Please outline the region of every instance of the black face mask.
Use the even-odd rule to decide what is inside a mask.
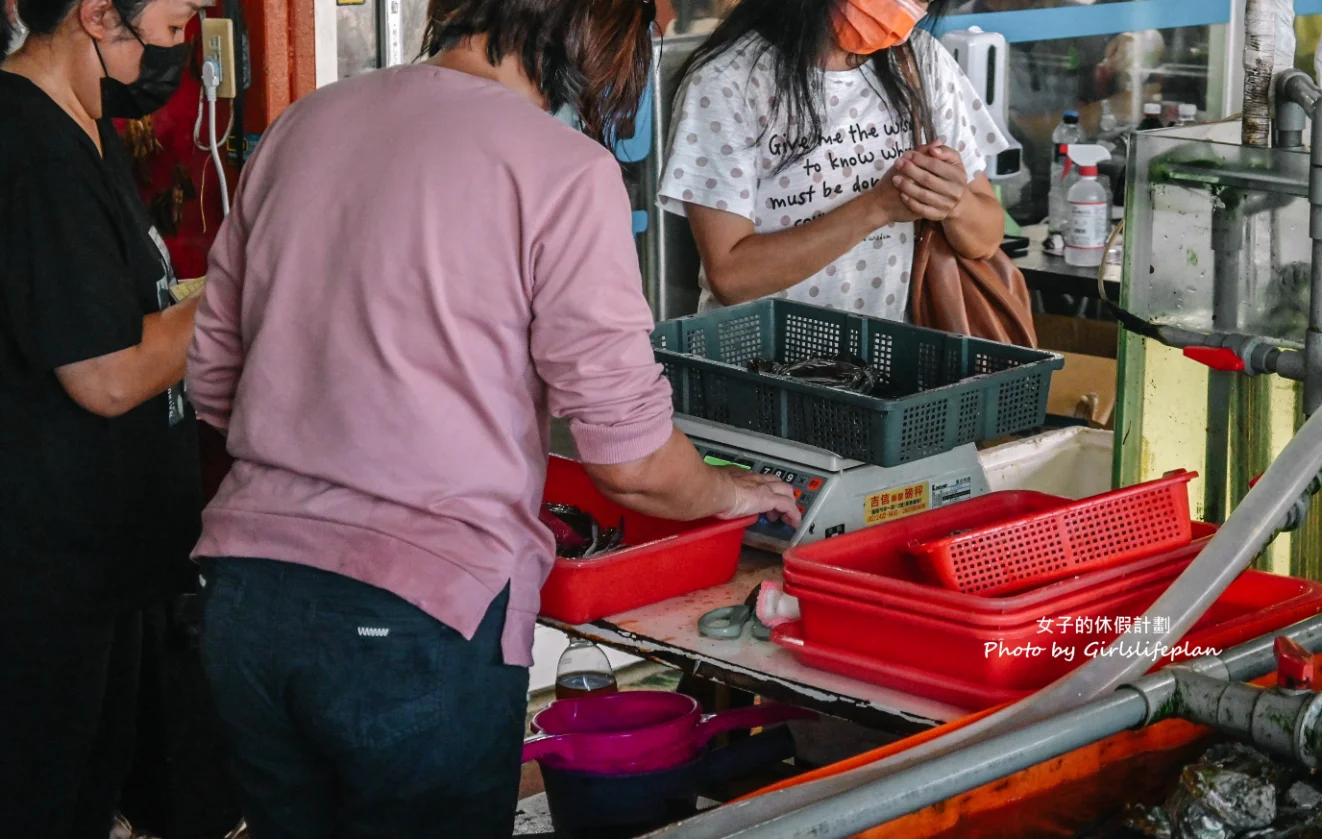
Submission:
[[[95,47],[105,75],[101,81],[102,117],[129,119],[140,119],[163,108],[180,86],[190,47],[187,43],[168,48],[144,43],[132,26],[125,24],[143,47],[139,78],[131,84],[126,84],[110,77],[98,45]]]

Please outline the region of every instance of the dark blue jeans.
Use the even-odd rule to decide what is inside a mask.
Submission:
[[[389,592],[335,574],[275,561],[225,558],[204,562],[203,661],[233,752],[235,774],[253,839],[415,839],[449,837],[507,839],[513,834],[529,671],[502,663],[501,640],[508,590],[495,599],[472,642]]]

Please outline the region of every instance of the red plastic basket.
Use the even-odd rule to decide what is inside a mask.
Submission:
[[[1037,620],[1019,627],[993,628],[963,625],[789,584],[785,591],[799,598],[801,617],[791,637],[782,635],[778,641],[807,665],[973,709],[987,707],[1005,701],[1007,694],[1025,695],[1043,687],[1083,663],[1089,644],[1104,645],[1118,637],[1113,620],[1118,617],[1133,618],[1145,613],[1170,583],[1164,580],[1065,614],[1048,612],[1040,617],[1053,619],[1053,632],[1045,634]],[[1250,570],[1236,580],[1183,639],[1186,648],[1225,649],[1322,612],[1322,584]],[[1110,630],[1062,633],[1059,620],[1067,616],[1075,627],[1079,617],[1112,619]],[[987,655],[984,643],[1004,644],[1009,651],[1033,644],[1047,647],[1045,655]],[[1075,652],[1073,662],[1053,654],[1052,642]],[[923,674],[928,687],[913,678],[914,673]],[[954,699],[951,690],[956,688],[962,698]]]
[[[1058,508],[1069,503],[1071,499],[1028,491],[1002,491],[912,515],[829,539],[789,548],[783,555],[784,569],[815,579],[827,579],[854,587],[921,598],[947,605],[953,609],[988,609],[999,603],[1007,603],[1009,611],[1016,611],[1032,602],[1010,604],[1010,598],[985,598],[931,586],[930,578],[909,550],[910,544],[944,537],[965,528],[1004,521]]]
[[[1187,485],[1197,474],[1181,470],[1158,480],[1069,503],[1059,507],[1012,520],[965,526],[963,532],[915,544],[909,547],[938,582],[951,590],[988,595],[1014,593],[1086,571],[1116,566],[1188,544],[1192,538]]]
[[[1068,614],[1091,603],[1155,582],[1174,580],[1201,551],[1217,528],[1201,522],[1192,522],[1193,540],[1186,546],[1145,559],[1104,570],[1085,573],[1011,597],[989,597],[950,591],[927,583],[914,557],[900,550],[868,551],[866,540],[854,539],[851,545],[841,538],[813,544],[814,557],[831,556],[834,563],[799,561],[785,563],[784,582],[866,602],[974,626],[1010,627],[1033,622],[1047,614]]]
[[[627,547],[591,560],[558,558],[541,592],[541,616],[566,623],[582,624],[727,582],[736,574],[744,531],[757,517],[733,521],[672,522],[629,511],[604,497],[594,486],[580,463],[564,458],[551,457],[544,497],[545,502],[574,505],[593,515],[605,528],[623,520]]]

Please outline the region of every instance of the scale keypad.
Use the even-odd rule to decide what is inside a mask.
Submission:
[[[820,495],[827,482],[827,476],[808,473],[799,468],[773,462],[766,462],[744,453],[734,453],[713,447],[700,449],[708,463],[715,465],[730,464],[763,474],[773,475],[794,488],[796,500],[801,514],[806,514]],[[753,527],[775,537],[788,539],[794,531],[783,524],[770,522],[761,522]]]

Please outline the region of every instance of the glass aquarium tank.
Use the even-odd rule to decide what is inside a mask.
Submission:
[[[1222,123],[1138,135],[1130,165],[1134,201],[1126,226],[1128,271],[1125,285],[1127,309],[1149,320],[1200,331],[1238,331],[1269,336],[1284,343],[1301,345],[1307,323],[1308,277],[1311,260],[1308,200],[1309,157],[1305,151],[1251,148],[1223,141],[1228,136],[1238,139],[1239,123]]]
[[[1122,304],[1131,312],[1151,322],[1204,332],[1236,332],[1267,336],[1281,346],[1302,347],[1307,323],[1312,242],[1309,236],[1309,155],[1303,150],[1251,148],[1239,145],[1240,123],[1229,122],[1137,134],[1130,149]],[[1116,481],[1121,485],[1152,479],[1176,467],[1197,470],[1202,477],[1191,489],[1195,515],[1212,522],[1221,522],[1294,433],[1301,421],[1301,386],[1275,376],[1252,377],[1213,372],[1173,349],[1122,331],[1120,354],[1120,396],[1117,414]],[[1273,571],[1317,578],[1319,508],[1300,533],[1279,538],[1259,564]]]

